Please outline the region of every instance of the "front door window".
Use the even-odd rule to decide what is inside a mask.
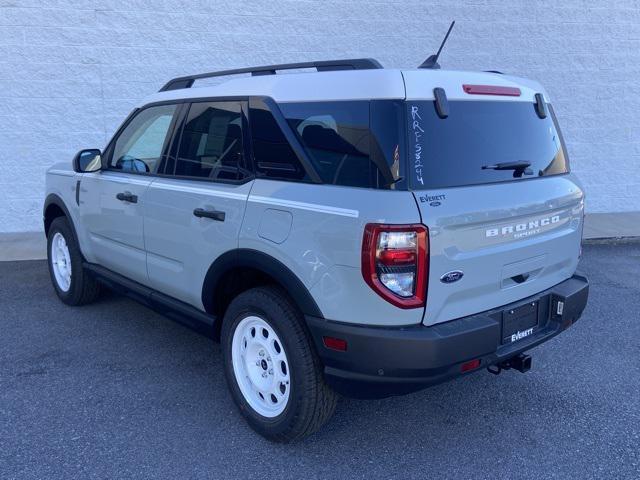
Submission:
[[[129,123],[117,138],[109,164],[109,168],[127,172],[142,173],[151,173],[155,171],[156,166],[159,162],[167,137],[173,116],[176,110],[176,105],[161,105],[147,108],[138,113]]]

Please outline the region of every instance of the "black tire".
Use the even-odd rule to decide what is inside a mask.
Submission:
[[[232,301],[224,316],[221,335],[222,358],[226,379],[233,398],[240,411],[252,428],[259,434],[272,441],[285,443],[301,439],[315,432],[327,422],[334,414],[337,402],[337,394],[324,383],[322,364],[315,351],[311,340],[305,329],[303,316],[283,290],[274,286],[267,286],[252,289],[242,293]],[[282,342],[286,353],[290,372],[290,391],[288,401],[283,412],[275,417],[264,417],[252,408],[243,395],[235,375],[232,360],[232,345],[233,335],[238,324],[249,316],[258,316],[272,328]]]
[[[65,304],[75,306],[87,304],[92,302],[100,295],[100,285],[83,267],[83,258],[74,234],[67,218],[65,217],[57,217],[52,222],[49,229],[47,237],[47,249],[48,267],[52,283],[57,295]],[[69,288],[65,291],[58,283],[53,270],[52,259],[52,243],[53,239],[57,233],[63,236],[68,248],[71,265],[71,277]]]

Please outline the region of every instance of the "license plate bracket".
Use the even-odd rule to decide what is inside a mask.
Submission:
[[[502,312],[502,343],[510,343],[518,341],[531,335],[537,327],[539,322],[538,315],[538,301],[532,301],[514,308],[507,309]]]

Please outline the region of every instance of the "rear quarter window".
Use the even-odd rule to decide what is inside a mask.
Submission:
[[[401,102],[389,101],[337,101],[325,102],[283,103],[279,106],[291,129],[298,138],[303,146],[313,166],[325,184],[367,188],[398,188],[402,177],[400,159],[404,149],[401,132],[403,115]]]

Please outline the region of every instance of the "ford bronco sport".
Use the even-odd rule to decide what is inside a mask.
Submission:
[[[538,83],[494,72],[445,71],[430,67],[411,70],[384,69],[373,59],[359,59],[270,66],[175,78],[136,107],[103,150],[82,150],[69,165],[59,163],[48,170],[44,216],[50,273],[56,293],[68,305],[81,305],[96,299],[103,284],[121,291],[176,319],[198,325],[220,340],[224,370],[232,397],[253,429],[276,442],[297,439],[316,431],[335,412],[337,393],[359,397],[379,397],[407,392],[486,368],[497,374],[504,369],[528,370],[531,360],[526,352],[577,322],[587,301],[588,281],[576,273],[580,254],[583,219],[583,190],[570,170],[564,144],[547,93]],[[197,79],[232,76],[217,85],[191,88]],[[288,69],[312,69],[316,72],[276,73]]]

